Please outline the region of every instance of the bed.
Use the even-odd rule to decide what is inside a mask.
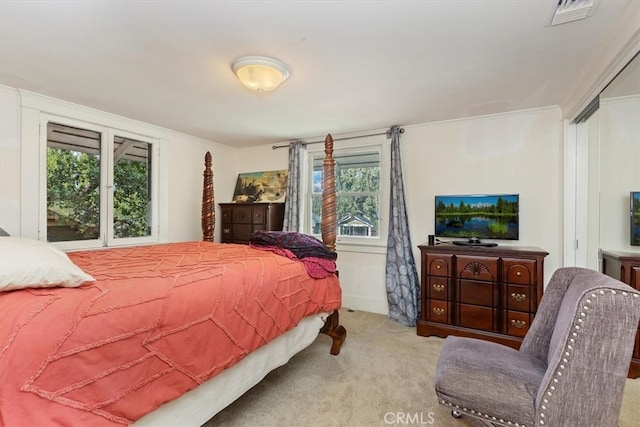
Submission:
[[[0,425],[137,425],[201,425],[275,369],[314,341],[320,332],[332,337],[330,354],[338,354],[347,332],[339,323],[338,313],[341,303],[341,292],[337,274],[330,269],[317,269],[335,254],[335,185],[333,178],[333,139],[328,135],[325,141],[325,151],[322,229],[324,245],[315,244],[308,236],[296,236],[310,244],[313,256],[305,257],[291,247],[285,248],[254,245],[217,244],[213,242],[214,204],[210,153],[205,158],[202,217],[203,241],[185,242],[75,252],[67,254],[78,274],[73,286],[17,289],[0,294]]]

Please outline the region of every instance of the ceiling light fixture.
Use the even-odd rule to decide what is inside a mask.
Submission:
[[[262,56],[247,56],[238,58],[234,61],[231,67],[233,71],[244,86],[251,90],[259,93],[268,92],[277,89],[290,75],[288,68],[281,62],[273,58]]]

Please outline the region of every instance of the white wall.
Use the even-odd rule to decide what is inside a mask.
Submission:
[[[166,214],[159,219],[164,232],[160,234],[163,241],[201,240],[200,216],[205,152],[211,150],[213,157],[214,181],[217,190],[216,195],[224,199],[230,199],[237,175],[237,150],[233,148],[150,125],[62,101],[33,94],[29,94],[31,104],[37,104],[41,110],[30,108],[25,110],[27,116],[23,116],[23,100],[19,91],[13,88],[0,85],[0,226],[13,235],[37,237],[38,216],[32,207],[38,205],[38,194],[28,191],[26,197],[21,196],[24,188],[37,186],[38,161],[37,156],[23,168],[21,164],[22,153],[38,152],[39,115],[43,108],[56,109],[55,113],[81,119],[96,118],[102,124],[126,130],[135,129],[141,133],[161,140],[161,164],[166,165],[167,174],[161,177],[162,198],[161,209]],[[216,235],[219,241],[219,218],[216,218]]]
[[[600,161],[599,212],[599,247],[607,251],[633,251],[638,252],[639,247],[630,245],[629,192],[634,191],[640,191],[640,95],[605,99],[601,101],[599,116],[600,132],[599,157]]]
[[[19,98],[16,90],[0,85],[0,226],[12,235],[18,235],[20,230],[20,149],[21,145],[20,138],[20,121]]]
[[[205,153],[209,151],[212,155],[212,164],[214,187],[214,194],[216,202],[215,235],[215,241],[220,241],[220,211],[217,206],[217,201],[230,200],[232,196],[237,176],[237,151],[231,147],[221,144],[212,143],[179,133],[172,133],[171,138],[168,143],[169,153],[169,231],[168,240],[172,242],[190,240],[198,240],[202,239],[201,220],[202,192],[203,182],[204,160]]]
[[[249,147],[238,149],[238,156],[239,160],[238,169],[238,173],[243,173],[264,171],[277,170],[286,170],[288,167],[288,148],[273,149],[271,145],[262,145],[255,147]],[[234,187],[232,187],[230,196],[225,200],[218,200],[221,202],[230,202],[232,199]]]
[[[439,194],[467,194],[518,193],[520,197],[520,212],[519,241],[501,241],[499,245],[512,245],[540,247],[550,253],[545,262],[545,285],[553,271],[562,265],[562,129],[560,108],[549,108],[445,122],[407,128],[401,140],[403,162],[411,236],[414,245],[425,242],[428,234],[434,234],[434,195]],[[414,253],[418,261],[419,251],[415,248]]]

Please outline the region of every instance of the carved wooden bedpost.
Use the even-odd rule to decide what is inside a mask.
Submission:
[[[205,169],[203,173],[203,183],[202,204],[201,221],[203,237],[203,241],[214,242],[215,214],[215,207],[213,182],[212,159],[211,153],[208,150],[205,156]]]
[[[335,161],[333,157],[333,138],[329,133],[325,139],[325,157],[323,163],[323,175],[322,214],[321,225],[322,239],[325,244],[330,250],[335,252],[335,247],[337,227],[337,215],[335,187]],[[338,355],[342,344],[345,341],[347,332],[345,328],[339,324],[339,313],[336,309],[328,318],[321,332],[331,337],[333,341],[330,353],[333,355]]]
[[[333,157],[333,137],[328,133],[325,139],[325,157],[323,161],[323,169],[322,214],[321,225],[322,239],[325,244],[330,250],[335,251],[336,231],[337,214],[336,209],[335,180],[335,161]]]

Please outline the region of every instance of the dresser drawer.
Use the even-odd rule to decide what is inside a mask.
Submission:
[[[452,262],[452,255],[432,255],[430,254],[426,256],[426,269],[425,274],[433,276],[451,276],[452,274],[451,268]]]
[[[519,260],[504,258],[503,261],[503,281],[510,283],[528,285],[536,284],[536,260],[525,260],[521,259]]]
[[[265,207],[261,206],[254,206],[253,209],[253,213],[252,220],[253,224],[265,224],[266,219],[267,215],[266,210],[266,205]]]
[[[497,332],[499,331],[498,324],[498,316],[497,312],[494,308],[463,304],[456,304],[457,315],[456,324],[459,326],[488,331]]]
[[[223,224],[222,228],[221,237],[221,242],[224,243],[231,243],[232,241],[232,225],[227,224]]]
[[[458,283],[457,301],[464,304],[470,304],[491,307],[499,305],[499,285],[495,283],[490,282],[467,280],[460,279]]]
[[[427,294],[426,297],[429,298],[441,300],[452,300],[451,290],[451,279],[447,277],[433,276],[428,276],[426,283],[427,283],[426,290]]]
[[[640,266],[632,266],[630,270],[630,286],[634,287],[636,289],[640,290]]]
[[[246,206],[237,206],[233,208],[233,216],[232,220],[234,224],[251,224],[252,220],[252,208],[251,204]]]
[[[244,243],[249,242],[249,239],[252,232],[252,228],[251,224],[233,223],[232,228],[233,242]]]
[[[429,299],[427,302],[427,319],[435,322],[451,324],[451,316],[450,303],[443,301],[433,300]]]
[[[226,223],[230,223],[232,222],[233,208],[231,207],[222,207],[221,210],[221,223],[225,224]]]
[[[513,310],[525,312],[535,312],[537,297],[535,288],[531,286],[521,285],[513,285],[509,284],[504,287],[505,292],[503,294],[503,307],[508,310]]]
[[[489,281],[498,281],[498,258],[467,256],[457,256],[456,261],[457,277],[467,279]]]
[[[506,333],[513,336],[524,337],[529,329],[532,318],[531,314],[514,311],[506,311],[506,321],[505,323]]]

